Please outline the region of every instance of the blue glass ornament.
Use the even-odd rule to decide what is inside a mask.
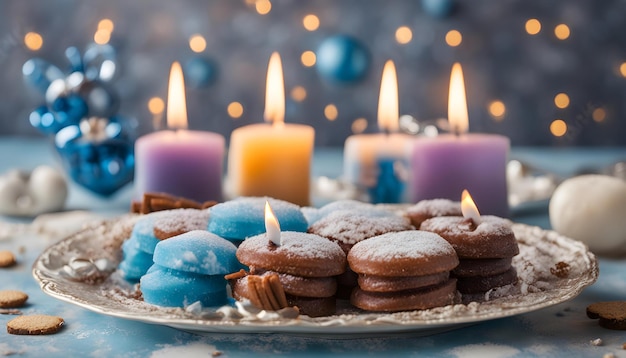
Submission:
[[[391,158],[380,158],[377,160],[378,170],[378,174],[376,184],[374,187],[369,188],[370,200],[371,202],[376,204],[381,203],[401,203],[402,201],[406,184],[398,174],[396,168],[397,159]]]
[[[91,44],[87,49],[83,57],[83,61],[85,66],[85,75],[88,80],[95,80],[97,79],[104,82],[108,82],[115,78],[115,77],[118,72],[118,67],[115,48],[108,44],[101,45],[97,44]]]
[[[200,88],[207,87],[216,82],[218,75],[218,67],[216,62],[210,59],[206,58],[195,57],[186,62],[183,69],[184,69],[186,84],[194,88]]]
[[[85,81],[77,90],[78,94],[82,97],[87,104],[89,116],[101,117],[106,118],[113,116],[119,110],[120,101],[118,97],[108,84],[98,80],[92,80],[90,81]]]
[[[71,46],[73,47],[68,47],[65,52],[65,57],[69,60],[70,64],[70,71],[68,72],[77,72],[75,71],[83,72],[84,70],[84,66],[80,51],[75,47]]]
[[[76,183],[97,194],[104,196],[109,196],[133,180],[134,172],[134,143],[126,133],[116,117],[108,120],[100,118],[93,118],[88,122],[84,119],[80,125],[75,125],[64,128],[55,135],[55,146],[60,154],[65,168],[69,175]]]
[[[453,12],[456,6],[454,0],[422,0],[422,7],[427,14],[434,17],[439,18],[444,18],[450,16]]]
[[[324,40],[316,51],[316,67],[319,74],[328,81],[348,84],[357,82],[365,77],[370,67],[371,57],[369,51],[361,42],[354,38],[346,35],[334,35]]]
[[[64,77],[63,72],[57,67],[42,59],[37,58],[33,58],[26,61],[22,67],[22,71],[25,81],[34,87],[42,93],[45,93],[47,89],[52,82],[53,81]]]

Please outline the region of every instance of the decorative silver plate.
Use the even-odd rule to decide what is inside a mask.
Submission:
[[[474,323],[526,313],[564,302],[577,296],[585,287],[594,283],[598,275],[598,266],[595,257],[583,244],[553,232],[521,224],[512,224],[520,247],[520,253],[512,262],[518,272],[519,280],[517,284],[494,290],[481,298],[487,301],[453,305],[426,310],[391,313],[369,313],[352,308],[347,304],[339,305],[337,314],[329,317],[311,318],[305,315],[294,318],[272,312],[246,312],[244,307],[224,307],[218,310],[202,310],[155,307],[136,298],[136,287],[125,282],[114,270],[121,258],[120,245],[129,233],[134,217],[128,216],[89,227],[47,248],[33,264],[33,275],[46,293],[54,297],[105,315],[163,325],[196,332],[217,332],[250,333],[274,332],[322,336],[342,337],[403,332],[430,334]]]

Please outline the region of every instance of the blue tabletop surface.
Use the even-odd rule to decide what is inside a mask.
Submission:
[[[489,321],[429,336],[402,334],[379,337],[332,339],[280,334],[211,334],[199,335],[159,325],[154,325],[101,315],[51,297],[41,291],[31,272],[31,266],[43,249],[53,243],[54,239],[40,237],[36,235],[20,235],[0,241],[0,250],[10,250],[17,254],[19,265],[6,269],[0,269],[0,289],[18,289],[30,295],[27,306],[20,309],[26,314],[38,313],[62,316],[67,324],[58,334],[43,336],[23,336],[9,335],[3,326],[15,316],[0,313],[0,355],[48,357],[168,357],[177,355],[188,357],[209,357],[213,354],[228,357],[284,355],[293,356],[401,356],[476,357],[578,356],[601,357],[609,352],[618,357],[626,357],[626,351],[622,346],[626,341],[626,331],[614,331],[601,328],[597,322],[586,317],[585,309],[588,304],[599,301],[626,300],[626,260],[600,258],[600,275],[598,281],[573,300],[537,311],[512,317]],[[511,157],[520,159],[563,176],[568,176],[582,169],[599,168],[626,157],[626,148],[588,149],[558,149],[514,148]],[[48,142],[38,139],[0,138],[0,174],[12,168],[31,169],[42,164],[56,164],[54,154]],[[125,188],[109,199],[98,198],[71,184],[67,209],[87,209],[96,215],[113,216],[126,212],[132,193],[132,187]],[[313,174],[336,177],[341,167],[341,149],[321,149],[316,151],[313,168]],[[513,219],[518,222],[550,228],[546,205],[539,205],[535,208],[518,213]],[[0,217],[0,227],[22,223],[29,224],[29,220]],[[598,337],[603,344],[598,346],[589,343]]]

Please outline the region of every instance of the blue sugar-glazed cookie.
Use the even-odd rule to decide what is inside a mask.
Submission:
[[[155,264],[150,269],[140,280],[140,286],[143,298],[145,302],[159,306],[174,307],[185,307],[199,300],[203,307],[217,306],[221,306],[227,303],[227,299],[226,288],[227,282],[222,275],[208,275],[196,274],[168,269]]]
[[[230,241],[239,242],[248,238],[265,232],[265,218],[264,209],[266,200],[269,202],[279,222],[282,231],[287,231],[306,232],[308,224],[298,205],[281,200],[264,197],[242,197],[237,199],[218,204],[211,208],[211,219],[208,225],[208,231],[212,232]]]
[[[301,209],[309,225],[310,226],[331,213],[337,211],[351,211],[358,212],[359,215],[369,217],[379,217],[392,216],[395,214],[388,210],[383,209],[375,205],[359,201],[348,199],[344,199],[342,200],[338,200],[325,205],[320,208],[308,207],[304,207]]]
[[[154,223],[157,217],[158,212],[145,215],[138,219],[133,228],[131,234],[130,239],[135,241],[138,245],[138,249],[144,252],[153,255],[156,244],[160,241],[154,236],[153,227],[154,229]]]
[[[193,273],[208,275],[223,275],[241,270],[242,266],[236,258],[236,247],[233,243],[207,231],[199,230],[195,230],[171,238],[158,243],[155,249],[153,259],[154,263],[170,269]]]
[[[132,238],[125,241],[122,246],[123,258],[118,267],[118,269],[124,278],[130,281],[137,281],[143,275],[144,275],[153,264],[152,255],[139,250],[139,246],[135,239]]]

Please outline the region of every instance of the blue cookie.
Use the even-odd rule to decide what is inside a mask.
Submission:
[[[135,281],[145,274],[152,265],[153,264],[152,255],[139,250],[139,244],[132,238],[125,241],[122,246],[123,258],[117,269],[121,271],[121,275],[128,280]]]
[[[132,230],[130,238],[136,241],[138,245],[138,249],[144,252],[149,254],[153,254],[155,247],[159,241],[154,235],[153,229],[156,218],[156,213],[143,216],[137,220]]]
[[[215,306],[221,306],[227,303],[227,299],[226,288],[227,282],[222,275],[207,275],[195,274],[163,268],[154,264],[147,274],[141,277],[140,282],[140,286],[143,298],[145,302],[159,306],[174,307],[185,307],[199,300],[204,307]]]
[[[154,263],[164,267],[176,270],[207,275],[223,275],[240,270],[242,267],[236,257],[236,246],[232,243],[218,236],[207,231],[199,230],[195,230],[171,238],[158,243],[155,249],[153,259]]]
[[[287,231],[306,232],[308,224],[298,205],[284,201],[276,199],[264,197],[242,197],[237,199],[218,204],[211,208],[211,219],[208,226],[208,231],[212,232],[230,241],[241,241],[245,239],[265,232],[265,216],[264,209],[266,200],[269,202],[279,222],[282,231]]]

